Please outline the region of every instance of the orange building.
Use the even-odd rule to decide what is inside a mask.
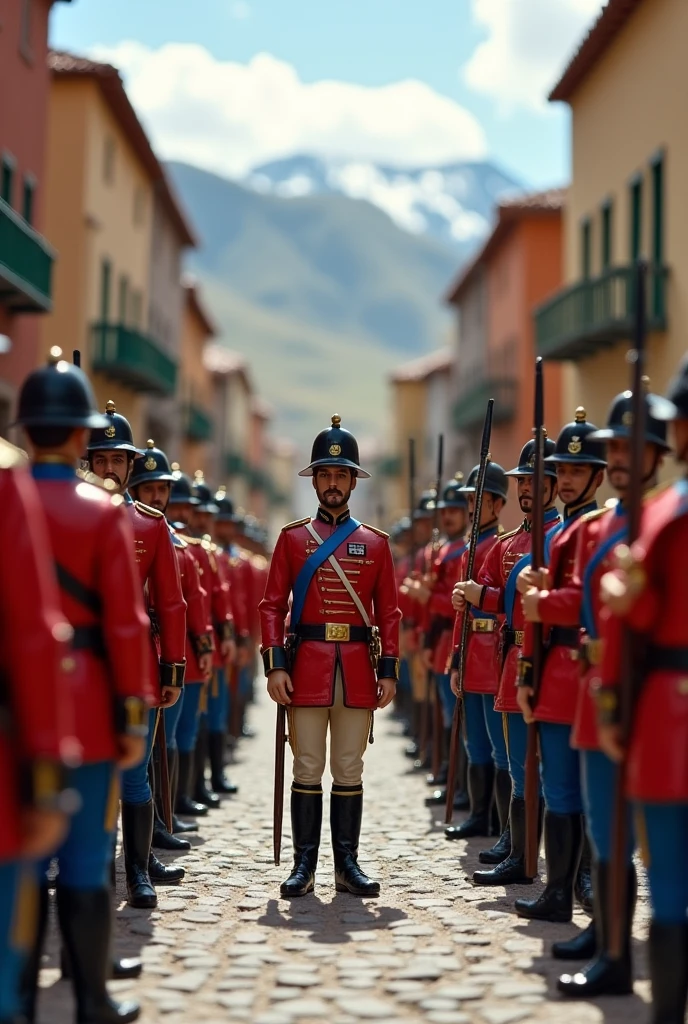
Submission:
[[[214,468],[211,456],[211,443],[215,436],[215,424],[213,412],[214,391],[212,378],[203,361],[206,343],[216,336],[217,331],[202,304],[196,284],[190,280],[184,282],[184,301],[182,317],[182,335],[179,389],[182,417],[182,438],[179,459],[185,472],[192,474],[200,468],[206,477],[212,477]]]
[[[562,285],[562,224],[563,190],[550,190],[503,202],[498,206],[496,226],[478,255],[462,273],[447,298],[456,309],[459,323],[456,346],[453,402],[454,450],[450,449],[452,464],[468,470],[477,461],[485,409],[490,396],[495,399],[491,452],[493,459],[508,469],[516,465],[521,446],[532,436],[535,345],[533,310]],[[555,436],[563,422],[571,418],[562,407],[561,368],[548,363],[545,370],[545,420],[550,436]],[[506,526],[516,526],[520,517],[516,501],[508,503],[504,521]]]

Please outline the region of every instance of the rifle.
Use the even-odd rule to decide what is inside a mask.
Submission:
[[[161,791],[160,795],[164,822],[166,828],[169,833],[173,832],[171,792],[169,772],[169,765],[167,757],[166,731],[165,727],[164,708],[158,709],[155,743],[158,749],[160,768],[160,777]]]
[[[442,723],[441,706],[439,700],[439,693],[435,691],[435,682],[433,669],[428,669],[427,676],[425,698],[425,718],[426,730],[424,738],[424,748],[421,754],[421,761],[425,761],[429,739],[431,714],[430,713],[432,702],[432,752],[431,771],[434,776],[438,776],[441,765]],[[438,437],[438,450],[437,471],[435,493],[435,504],[433,514],[433,524],[430,565],[426,565],[426,575],[431,572],[440,547],[439,510],[440,491],[442,484],[444,448],[444,437],[441,433]],[[434,692],[434,701],[431,700]]]
[[[81,366],[81,354],[80,350],[75,349],[73,352],[73,365],[80,368]]]
[[[409,577],[414,570],[416,551],[416,535],[414,513],[415,513],[416,491],[416,473],[415,450],[415,439],[409,438],[409,500],[410,534],[409,557]]]
[[[635,295],[634,349],[628,352],[627,360],[631,365],[632,413],[630,475],[628,499],[628,547],[636,540],[640,532],[643,496],[643,467],[647,405],[643,378],[644,374],[646,341],[646,263],[640,260],[636,263],[634,279]],[[615,794],[610,865],[610,928],[609,955],[617,960],[622,956],[624,918],[627,913],[626,856],[628,833],[628,812],[625,792],[626,784],[625,758],[615,769]],[[642,661],[638,638],[629,627],[625,627],[622,645],[619,697],[619,706],[622,744],[626,750],[630,736],[638,687],[638,666]]]
[[[535,367],[535,397],[534,416],[535,458],[532,495],[531,542],[531,567],[535,573],[543,567],[544,557],[544,507],[543,503],[545,442],[542,358],[537,357]],[[525,768],[525,794],[526,824],[524,857],[526,875],[532,877],[536,876],[539,851],[538,835],[539,805],[538,734],[536,722],[527,726],[527,742]],[[533,695],[531,700],[532,706],[536,706],[543,665],[543,623],[533,623],[532,681]]]
[[[286,707],[278,703],[276,718],[274,790],[273,819],[273,840],[274,862],[276,866],[280,865],[281,844],[282,834],[285,761],[286,726]]]
[[[487,404],[481,443],[479,468],[477,477],[468,554],[466,578],[472,579],[480,531],[480,522],[487,467],[490,460],[489,452],[493,415],[494,399],[490,398]],[[461,697],[457,697],[454,708],[452,723],[449,755],[445,815],[445,823],[449,824],[452,820],[460,737],[461,713]],[[459,691],[462,695],[464,680],[470,621],[469,607],[467,603],[464,608],[459,649]]]

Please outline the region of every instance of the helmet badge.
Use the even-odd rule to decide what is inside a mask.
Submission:
[[[342,450],[341,445],[337,444],[332,444],[329,448],[329,453],[331,456],[336,457],[340,455]]]
[[[535,464],[535,453],[532,453],[529,458],[526,464],[529,468],[534,468]]]
[[[579,436],[573,435],[568,445],[568,452],[572,454],[576,455],[580,453],[582,449],[582,444]]]
[[[628,427],[632,426],[633,422],[633,414],[631,410],[627,410],[627,411],[623,413],[622,420],[622,424]]]
[[[157,463],[154,457],[149,455],[144,464],[144,468],[148,471],[151,472],[157,469]]]
[[[110,426],[104,429],[104,433],[107,438],[114,438],[116,434],[116,429],[114,426]]]

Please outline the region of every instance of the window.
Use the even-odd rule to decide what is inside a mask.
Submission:
[[[142,303],[142,296],[139,291],[131,292],[131,313],[130,322],[132,327],[139,329],[141,325]]]
[[[106,324],[109,320],[110,308],[110,299],[111,277],[112,270],[110,261],[104,258],[101,263],[101,282],[100,305],[100,317],[102,322]]]
[[[23,193],[23,198],[22,213],[26,222],[31,225],[33,222],[34,204],[36,185],[35,178],[30,173],[24,176]]]
[[[611,200],[607,200],[602,207],[602,226],[601,249],[601,265],[602,271],[606,271],[611,267],[613,250],[613,205]]]
[[[24,59],[31,62],[33,58],[31,43],[31,25],[32,21],[31,14],[32,0],[22,0],[20,23],[20,29],[19,50]]]
[[[630,258],[632,263],[640,258],[642,251],[642,217],[643,181],[640,175],[633,179],[630,185]]]
[[[118,322],[125,326],[128,321],[128,307],[129,285],[127,277],[121,274],[119,284]]]
[[[107,136],[104,143],[103,162],[103,176],[106,183],[111,185],[114,181],[115,175],[115,168],[116,146],[115,141],[111,136]]]
[[[652,235],[652,260],[658,266],[663,263],[664,253],[664,164],[663,155],[659,155],[652,161],[652,214],[653,218]]]
[[[586,218],[581,225],[581,274],[583,279],[586,280],[591,276],[591,258],[592,228],[590,219]]]
[[[2,159],[0,178],[0,196],[7,204],[12,205],[13,200],[15,160],[9,153],[4,153]]]
[[[134,197],[133,218],[135,226],[139,226],[143,224],[145,219],[145,193],[143,188],[137,187],[134,192]]]

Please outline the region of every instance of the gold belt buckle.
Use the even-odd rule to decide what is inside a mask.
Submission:
[[[524,635],[525,631],[523,630],[514,630],[514,642],[516,646],[523,646],[524,639]]]
[[[473,632],[482,633],[490,633],[494,631],[495,621],[491,619],[481,618],[474,618],[472,621],[472,626]]]
[[[348,642],[350,639],[350,627],[348,623],[325,623],[325,640],[329,642]]]
[[[601,664],[603,651],[601,639],[592,639],[588,638],[585,642],[585,656],[587,661],[590,666],[598,666]]]

